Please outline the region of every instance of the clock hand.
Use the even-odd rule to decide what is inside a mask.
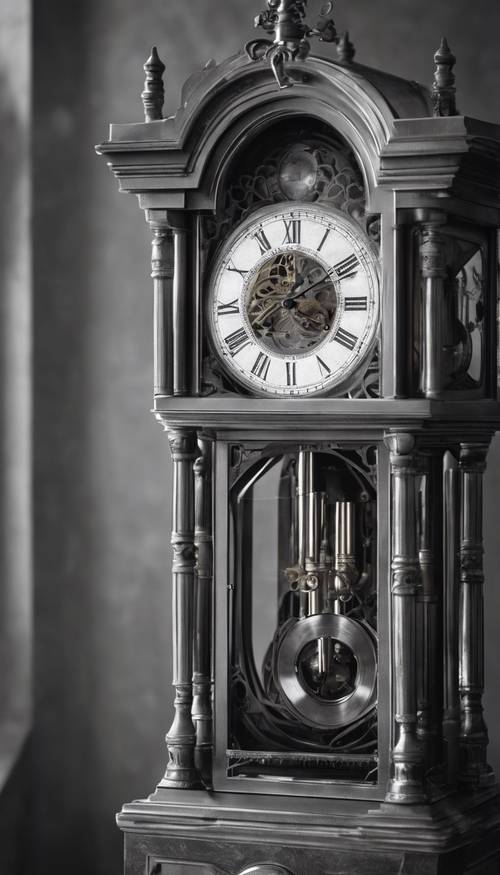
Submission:
[[[287,309],[292,309],[296,299],[309,292],[326,281],[324,280],[329,278],[325,271],[325,276],[318,280],[314,283],[309,286],[305,289],[301,289],[298,291],[296,291],[292,288],[291,292],[283,299],[282,305]]]

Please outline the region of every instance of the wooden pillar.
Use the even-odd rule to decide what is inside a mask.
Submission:
[[[396,742],[392,751],[393,775],[389,782],[386,801],[409,804],[426,801],[423,785],[423,749],[417,735],[416,642],[416,602],[419,573],[417,545],[416,489],[417,464],[415,454],[415,437],[404,432],[386,435],[385,441],[390,451],[392,491],[392,551],[391,574],[392,609],[392,671],[394,698]]]
[[[443,515],[444,550],[443,611],[443,735],[447,783],[452,787],[457,784],[459,768],[459,743],[460,721],[458,631],[459,625],[459,575],[458,560],[460,495],[458,466],[456,460],[450,453],[445,453],[443,486],[444,492]]]
[[[461,781],[472,786],[481,786],[493,781],[492,772],[486,761],[488,738],[486,726],[483,718],[482,697],[484,685],[484,663],[483,546],[482,524],[483,512],[482,482],[488,445],[479,443],[461,443],[460,448],[461,511],[460,516],[460,614],[459,639],[461,719],[460,743],[461,747]]]
[[[153,233],[152,246],[152,276],[154,284],[154,394],[184,396],[199,393],[200,369],[200,337],[199,314],[201,287],[198,259],[193,243],[194,238],[198,247],[199,240],[192,233],[193,222],[191,216],[177,210],[147,210],[146,217]]]
[[[174,338],[173,323],[173,301],[174,253],[173,236],[172,231],[168,224],[165,211],[148,211],[147,219],[153,233],[152,244],[152,274],[154,290],[154,395],[173,395],[173,363],[172,358]]]
[[[423,224],[423,235],[420,249],[421,263],[421,275],[424,281],[423,320],[423,357],[421,369],[421,389],[426,398],[439,398],[446,385],[447,378],[444,358],[445,336],[445,296],[446,264],[445,239],[440,229],[447,217],[438,214],[434,220]]]
[[[166,738],[169,755],[167,771],[159,786],[189,789],[201,786],[195,763],[195,729],[192,718],[193,628],[196,559],[194,537],[194,482],[193,465],[197,455],[196,432],[187,428],[167,429],[173,464],[172,546],[173,550],[172,579],[173,607],[172,614],[173,636],[173,684],[175,688],[175,718]]]
[[[441,669],[442,660],[441,607],[440,576],[436,572],[441,556],[442,488],[442,452],[431,451],[421,456],[420,495],[419,509],[420,513],[420,533],[418,554],[420,569],[420,580],[417,592],[417,614],[418,654],[417,677],[418,681],[417,698],[417,711],[418,715],[417,734],[423,745],[426,770],[436,764],[439,758],[439,741],[441,730],[441,710],[442,692]]]
[[[213,595],[212,591],[213,569],[212,540],[212,446],[210,441],[205,438],[199,438],[198,443],[200,453],[194,465],[195,487],[195,542],[197,553],[197,581],[195,597],[195,621],[193,663],[193,698],[192,715],[196,731],[195,764],[205,783],[211,785],[211,761],[213,734],[212,719],[212,669],[211,660]]]
[[[191,361],[196,344],[195,339],[195,328],[196,316],[193,305],[193,289],[194,285],[193,266],[191,254],[192,238],[190,216],[183,211],[169,210],[168,215],[169,224],[172,229],[174,246],[174,269],[172,302],[173,306],[173,321],[175,328],[173,343],[173,394],[177,396],[188,395],[191,391],[191,376],[192,366]]]

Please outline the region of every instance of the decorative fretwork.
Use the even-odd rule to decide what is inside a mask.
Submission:
[[[271,151],[265,161],[249,161],[243,173],[229,181],[215,217],[207,219],[205,226],[207,243],[211,250],[219,240],[226,239],[233,229],[257,208],[296,199],[329,205],[346,213],[363,224],[365,208],[365,195],[362,177],[349,150],[340,143],[332,144],[298,131],[299,141],[292,147],[280,146]],[[300,192],[290,185],[290,177],[298,166],[303,181]],[[369,219],[370,235],[375,242],[377,238],[377,227],[373,228],[374,216]]]
[[[380,398],[380,359],[378,346],[377,346],[368,366],[358,383],[346,394],[346,397],[353,398]]]
[[[326,755],[306,753],[241,750],[229,749],[226,754],[228,776],[232,777],[240,775],[248,776],[270,772],[281,771],[287,775],[293,770],[311,769],[315,775],[327,778],[331,775],[342,780],[353,780],[366,783],[375,781],[378,764],[378,757],[373,754],[345,754],[339,753]]]

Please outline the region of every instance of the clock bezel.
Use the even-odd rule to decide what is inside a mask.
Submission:
[[[361,383],[372,359],[374,350],[379,338],[380,326],[381,271],[378,251],[359,223],[341,211],[327,204],[302,201],[289,201],[272,204],[268,204],[254,211],[241,222],[220,244],[215,254],[210,267],[206,284],[205,305],[206,323],[209,327],[208,338],[211,350],[227,379],[238,385],[255,397],[273,400],[293,398],[299,400],[316,397],[342,397]],[[358,246],[362,249],[375,290],[371,304],[373,311],[367,340],[358,354],[359,358],[353,370],[336,382],[332,380],[328,385],[315,390],[283,392],[264,389],[227,365],[227,356],[223,355],[216,341],[217,333],[214,316],[214,303],[215,283],[222,266],[235,242],[244,236],[248,230],[274,216],[278,216],[283,213],[292,213],[296,211],[317,213],[334,224],[343,226],[358,242]],[[284,361],[293,361],[306,356],[299,354],[282,357]],[[289,249],[296,248],[307,253],[308,247],[290,245]],[[287,251],[284,245],[281,251]]]

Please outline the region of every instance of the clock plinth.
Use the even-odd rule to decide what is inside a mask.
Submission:
[[[483,659],[482,483],[488,446],[500,423],[496,370],[497,236],[500,216],[500,128],[455,115],[453,82],[438,70],[433,92],[357,65],[342,55],[336,62],[303,52],[305,3],[268,7],[277,38],[188,81],[178,115],[163,120],[152,109],[145,124],[114,126],[102,147],[123,190],[136,193],[151,229],[154,296],[154,414],[168,435],[174,472],[172,546],[174,720],[168,733],[164,777],[150,798],[125,805],[117,820],[126,840],[125,875],[303,875],[314,872],[372,875],[494,875],[500,867],[500,812],[498,791],[487,759],[487,732],[482,713]],[[284,13],[300,28],[297,46],[281,44],[279,35]],[[160,63],[154,63],[154,96],[162,94]],[[442,68],[453,63],[442,49]]]

